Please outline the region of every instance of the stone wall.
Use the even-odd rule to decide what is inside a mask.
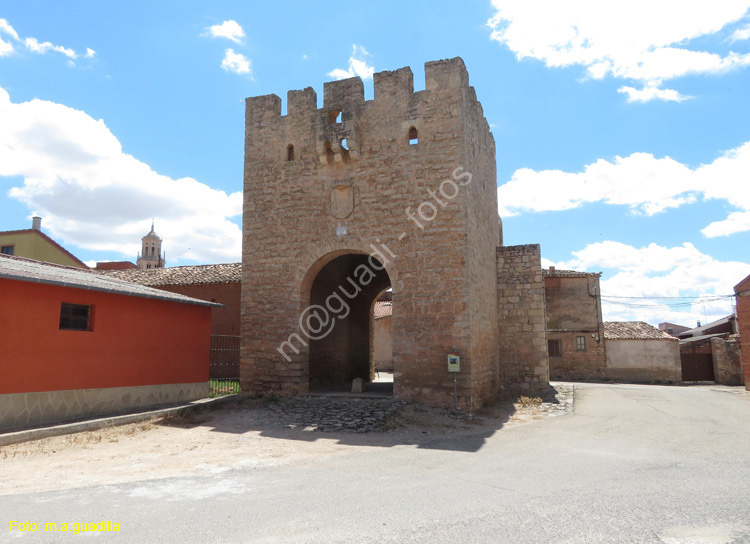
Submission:
[[[322,109],[318,109],[316,92],[311,88],[288,92],[287,116],[281,116],[281,99],[273,94],[246,100],[241,333],[243,337],[241,379],[243,390],[257,395],[270,391],[289,395],[305,393],[310,387],[310,358],[317,340],[300,330],[300,317],[310,304],[312,285],[327,264],[344,255],[368,255],[377,250],[393,291],[392,337],[395,396],[448,406],[453,400],[453,376],[447,372],[447,354],[460,354],[459,399],[461,407],[474,410],[493,396],[498,386],[496,247],[499,241],[494,141],[461,58],[425,64],[425,91],[415,92],[410,68],[374,74],[374,100],[365,101],[363,82],[358,78],[325,83]],[[373,352],[364,335],[346,339],[354,349]],[[350,318],[325,312],[334,325]]]
[[[178,403],[184,403],[208,397],[209,393],[209,382],[187,384],[170,384],[89,389],[19,393],[0,395],[0,431],[4,432],[38,425],[51,424],[93,417],[101,417]]]
[[[726,340],[719,338],[711,338],[710,343],[713,360],[715,381],[719,384],[733,386],[746,384],[743,374],[742,363],[738,341],[734,338]]]
[[[601,311],[599,283],[599,273],[578,273],[570,276],[560,275],[568,272],[558,271],[547,273],[545,280],[545,294],[548,340],[561,342],[561,356],[549,356],[550,378],[560,380],[598,380],[605,379],[607,375],[607,358],[605,350],[604,328]],[[579,337],[583,337],[583,349],[579,349]]]
[[[498,324],[500,351],[499,380],[504,389],[518,389],[526,391],[540,391],[546,389],[549,383],[549,366],[547,354],[545,315],[545,299],[541,265],[541,251],[539,244],[497,247],[497,278]]]

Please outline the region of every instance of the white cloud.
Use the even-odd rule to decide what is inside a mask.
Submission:
[[[12,37],[14,40],[18,41],[19,37],[17,33],[13,27],[8,23],[6,19],[0,18],[0,34],[5,34]]]
[[[233,49],[229,48],[225,50],[225,55],[221,65],[222,69],[231,72],[239,74],[251,74],[251,61],[241,54],[235,52]]]
[[[680,102],[692,98],[691,96],[683,95],[676,91],[671,89],[660,89],[656,87],[646,86],[640,90],[627,86],[623,86],[618,89],[618,93],[623,93],[628,95],[627,102],[646,102],[657,99],[657,100]]]
[[[747,24],[742,27],[736,30],[730,37],[730,41],[734,42],[737,41],[742,41],[750,39],[750,24]]]
[[[14,47],[9,43],[0,38],[0,57],[9,55],[10,54],[14,52]]]
[[[728,235],[739,232],[750,231],[750,210],[743,212],[736,212],[730,213],[726,219],[721,221],[712,222],[701,231],[704,235],[710,238]]]
[[[543,61],[549,67],[584,66],[589,77],[600,79],[608,76],[639,81],[650,87],[658,87],[663,81],[690,74],[718,74],[750,65],[750,56],[733,53],[723,56],[689,48],[689,40],[715,34],[728,25],[741,20],[750,7],[750,0],[726,0],[720,3],[693,3],[687,10],[683,0],[637,0],[606,2],[595,0],[540,0],[533,2],[526,0],[492,0],[497,12],[487,23],[492,30],[491,38],[507,46],[519,59],[530,58]],[[651,99],[663,98],[652,92]]]
[[[219,38],[225,38],[237,43],[241,43],[243,38],[245,37],[245,33],[242,27],[234,20],[228,20],[218,25],[213,25],[207,29],[207,34],[212,37]]]
[[[731,313],[733,300],[723,295],[733,295],[733,286],[750,272],[750,264],[734,261],[719,261],[701,252],[688,242],[676,247],[666,247],[653,244],[638,248],[612,240],[588,245],[583,250],[573,253],[573,260],[552,263],[558,268],[597,271],[603,269],[615,269],[614,275],[604,275],[601,285],[604,319],[612,321],[626,320],[644,320],[655,325],[664,321],[693,326],[697,320],[701,321],[718,319]],[[551,262],[545,260],[546,266]]]
[[[363,79],[372,79],[374,72],[374,67],[367,64],[366,57],[371,56],[364,47],[354,44],[353,51],[348,63],[348,69],[337,68],[327,74],[327,75],[339,80],[358,76]]]
[[[47,53],[49,51],[56,51],[66,56],[71,59],[75,59],[77,56],[75,52],[71,49],[55,45],[49,42],[39,43],[36,38],[26,38],[24,43],[29,50],[36,53],[43,54]]]
[[[38,39],[31,37],[21,39],[13,27],[4,19],[0,18],[0,35],[4,35],[9,36],[18,43],[23,45],[29,51],[40,54],[45,54],[51,51],[60,53],[68,58],[68,65],[74,65],[73,61],[79,56],[73,49],[58,45],[55,45],[48,41],[40,43]],[[5,56],[15,51],[13,44],[0,38],[0,57]],[[95,54],[93,50],[87,49],[86,57],[91,57]]]
[[[93,49],[87,48],[85,56],[86,58],[90,58],[94,57],[96,53]]]
[[[727,220],[711,224],[702,231],[704,235],[712,237],[750,230],[750,226],[746,212],[750,212],[750,183],[747,176],[750,171],[750,141],[724,154],[711,163],[693,169],[668,157],[657,158],[647,153],[636,153],[624,158],[617,156],[613,162],[601,159],[584,167],[583,171],[574,173],[552,170],[536,171],[526,168],[517,170],[510,181],[498,188],[499,212],[501,216],[511,216],[524,211],[555,211],[577,208],[587,203],[602,202],[609,204],[629,206],[634,212],[649,215],[694,202],[699,198],[724,200],[742,212],[737,216],[731,215]]]
[[[242,192],[227,194],[190,178],[173,179],[153,171],[148,165],[123,152],[121,145],[102,120],[95,120],[83,112],[55,103],[36,99],[21,103],[12,103],[7,92],[0,87],[0,176],[23,177],[23,184],[10,189],[9,196],[25,203],[34,213],[44,217],[45,224],[55,239],[87,249],[119,252],[132,260],[140,247],[139,240],[148,231],[152,217],[156,219],[157,232],[164,238],[168,260],[187,259],[205,262],[226,262],[239,260],[241,252],[241,230],[229,219],[242,213]]]

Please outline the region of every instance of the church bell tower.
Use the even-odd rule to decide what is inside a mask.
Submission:
[[[161,250],[162,240],[154,231],[154,223],[152,219],[151,231],[142,238],[142,250],[137,259],[137,266],[141,269],[165,268],[165,252],[163,255]]]

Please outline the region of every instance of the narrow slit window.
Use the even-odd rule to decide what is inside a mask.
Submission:
[[[327,141],[325,143],[325,148],[327,163],[329,164],[333,164],[334,162],[334,153],[331,144],[331,142]]]
[[[291,144],[287,146],[287,161],[294,161],[295,159],[295,155],[294,146]]]
[[[409,130],[409,141],[410,145],[414,145],[418,144],[418,132],[416,128],[412,126]]]
[[[345,162],[349,162],[349,148],[347,144],[347,140],[345,138],[341,140],[340,141],[340,145],[342,152],[342,156]]]

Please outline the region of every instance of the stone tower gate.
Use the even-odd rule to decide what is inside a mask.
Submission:
[[[414,93],[410,68],[374,74],[374,100],[365,101],[363,84],[359,77],[325,84],[322,110],[312,87],[287,93],[287,115],[281,116],[281,99],[274,94],[247,99],[245,141],[241,383],[244,391],[255,393],[304,394],[312,388],[347,383],[358,377],[368,380],[372,374],[372,307],[381,292],[392,287],[394,395],[439,405],[453,403],[453,377],[447,370],[447,354],[461,355],[458,392],[461,407],[475,409],[494,396],[503,383],[546,385],[543,295],[538,246],[518,246],[533,249],[509,252],[501,247],[496,191],[495,143],[461,58],[425,63],[426,90]],[[526,274],[525,284],[513,287],[524,301],[498,300],[498,283],[508,274]],[[501,333],[500,324],[512,321],[521,333],[533,334],[525,348],[533,354],[515,353],[514,340]],[[539,319],[531,312],[542,300]]]

